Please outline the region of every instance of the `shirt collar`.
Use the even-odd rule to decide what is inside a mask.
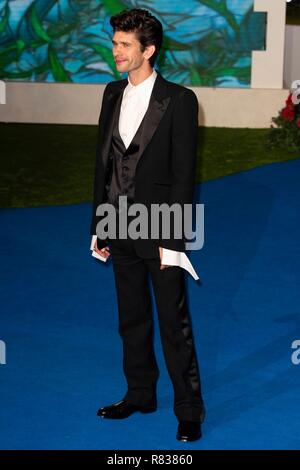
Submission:
[[[128,78],[128,84],[126,88],[126,91],[130,92],[130,94],[135,92],[143,94],[148,90],[152,89],[153,86],[157,75],[157,73],[153,68],[153,71],[151,75],[146,79],[137,85],[133,85],[130,81],[128,76],[127,80]]]

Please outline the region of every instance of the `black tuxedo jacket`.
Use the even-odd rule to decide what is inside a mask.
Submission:
[[[138,158],[135,176],[135,203],[142,203],[148,207],[154,203],[159,204],[166,203],[170,205],[174,203],[185,204],[191,204],[193,199],[196,165],[198,119],[198,101],[194,92],[180,85],[167,81],[158,72],[153,88],[148,108],[143,121],[143,129],[139,143]],[[117,111],[117,102],[128,83],[127,79],[108,83],[104,91],[101,110],[99,118],[94,186],[94,193],[92,219],[90,234],[96,234],[96,226],[100,219],[96,214],[97,206],[105,202],[105,184],[108,168],[108,157],[110,149],[114,121]],[[158,246],[178,251],[185,251],[184,233],[182,239],[138,239],[134,241],[136,251],[139,256],[146,258],[158,256]],[[99,248],[107,245],[107,241],[97,240]],[[127,151],[130,155],[130,144]]]

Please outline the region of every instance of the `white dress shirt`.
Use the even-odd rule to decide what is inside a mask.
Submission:
[[[128,83],[123,93],[119,121],[119,132],[126,148],[129,146],[139,127],[148,107],[153,88],[157,75],[156,71],[153,69],[152,74],[146,79],[137,85],[132,85],[128,76]],[[162,264],[173,266],[179,266],[187,270],[195,280],[199,279],[193,267],[185,253],[163,248],[161,263]],[[93,251],[91,255],[106,262],[106,257],[102,257],[97,252]],[[97,237],[95,234],[92,238],[91,247],[92,251]]]

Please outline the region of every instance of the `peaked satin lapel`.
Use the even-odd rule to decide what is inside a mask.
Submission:
[[[156,99],[152,93],[147,111],[144,117],[144,121],[140,138],[137,160],[138,163],[147,146],[150,142],[159,124],[167,109],[168,105],[170,101],[170,97],[166,97],[161,100]]]
[[[137,164],[138,164],[147,146],[150,142],[158,126],[166,111],[169,104],[171,98],[168,94],[167,82],[163,78],[157,70],[157,76],[153,88],[149,103],[149,105],[144,117],[144,121],[140,138],[138,155],[137,158]]]
[[[122,86],[121,89],[109,95],[108,96],[109,115],[108,115],[106,124],[104,130],[104,136],[102,150],[102,158],[105,169],[107,162],[110,149],[114,123],[115,120],[119,114],[120,107],[123,93],[127,83],[127,79]]]

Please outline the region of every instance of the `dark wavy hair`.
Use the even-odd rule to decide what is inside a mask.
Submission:
[[[162,44],[163,36],[163,28],[161,22],[147,10],[134,8],[136,9],[126,9],[115,15],[110,18],[110,23],[113,29],[113,31],[134,32],[138,41],[141,43],[141,52],[144,52],[145,48],[151,45],[155,45],[155,51],[149,60],[151,66],[153,67],[159,53]]]

